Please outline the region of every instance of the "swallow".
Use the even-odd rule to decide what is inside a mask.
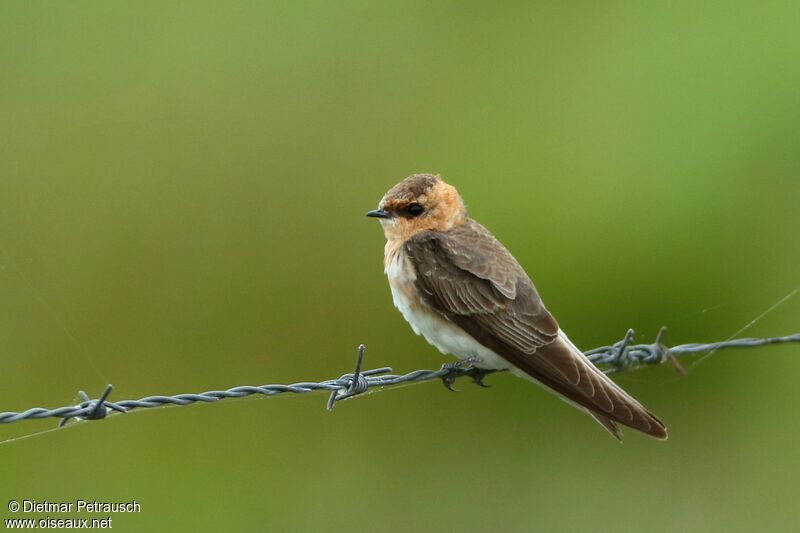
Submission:
[[[377,208],[368,212],[367,216],[379,219],[385,236],[384,265],[394,304],[415,332],[444,354],[451,354],[481,370],[505,370],[539,384],[590,415],[612,435],[621,441],[620,423],[658,439],[667,439],[667,429],[662,421],[623,390],[601,371],[573,344],[547,309],[528,275],[508,250],[483,226],[468,216],[464,202],[455,188],[433,174],[414,174],[392,187],[381,200]]]

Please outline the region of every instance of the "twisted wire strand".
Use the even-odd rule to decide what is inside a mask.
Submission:
[[[412,382],[424,382],[439,379],[451,384],[457,377],[470,376],[479,383],[483,376],[496,371],[483,371],[466,364],[459,363],[443,365],[439,370],[417,370],[401,375],[392,374],[392,367],[385,367],[361,371],[364,349],[362,344],[359,348],[355,371],[334,379],[317,382],[301,382],[287,385],[279,384],[270,384],[258,386],[238,386],[225,390],[216,390],[199,393],[148,396],[137,400],[108,401],[113,385],[107,386],[100,398],[93,400],[83,391],[79,392],[82,400],[81,404],[51,409],[36,407],[20,412],[0,412],[0,424],[8,424],[30,419],[59,418],[61,427],[72,419],[94,420],[103,419],[112,411],[123,413],[136,409],[148,409],[170,405],[183,406],[201,402],[213,402],[230,398],[241,398],[253,395],[275,396],[283,394],[305,394],[320,391],[329,392],[328,409],[333,409],[336,402],[361,394],[370,389],[389,387]],[[774,344],[791,343],[800,343],[800,333],[781,337],[761,338],[745,338],[709,343],[696,343],[679,345],[669,348],[660,342],[666,328],[662,328],[652,344],[631,344],[634,330],[629,330],[624,339],[612,345],[599,347],[585,352],[588,359],[606,373],[615,373],[646,365],[657,365],[669,361],[683,374],[682,368],[675,357],[730,348],[749,348]]]

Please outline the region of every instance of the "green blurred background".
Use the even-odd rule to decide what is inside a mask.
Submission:
[[[575,342],[586,349],[618,340],[630,326],[644,342],[666,323],[669,344],[726,339],[800,284],[800,6],[795,2],[601,2],[280,2],[3,2],[0,12],[0,412],[73,403],[80,388],[95,396],[111,381],[116,399],[328,378],[350,371],[358,343],[367,343],[366,366],[392,365],[398,371],[438,367],[446,359],[413,334],[393,306],[382,270],[383,237],[377,223],[363,216],[396,181],[413,172],[437,172],[457,186],[475,216],[508,246],[532,276],[549,307]],[[325,395],[249,399],[132,414],[0,445],[0,518],[7,518],[6,500],[138,499],[139,515],[114,515],[114,528],[123,531],[329,530],[774,531],[797,528],[800,346],[717,352],[682,378],[667,366],[622,374],[616,380],[668,422],[671,440],[659,443],[628,431],[621,446],[588,418],[537,387],[507,375],[492,376],[488,391],[463,382],[455,395],[432,383],[361,397],[325,412]],[[742,333],[750,337],[800,332],[800,299],[797,295]],[[0,427],[0,441],[53,428],[49,419]]]

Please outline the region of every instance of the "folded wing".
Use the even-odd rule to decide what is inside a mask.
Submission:
[[[465,224],[446,232],[422,232],[406,242],[405,250],[416,270],[416,284],[426,303],[449,320],[457,324],[479,342],[507,360],[532,378],[570,401],[586,409],[611,433],[619,437],[615,421],[658,438],[666,438],[666,428],[659,419],[626,393],[590,362],[561,331],[555,319],[546,309],[534,286],[522,268],[504,246],[477,222],[470,220]]]

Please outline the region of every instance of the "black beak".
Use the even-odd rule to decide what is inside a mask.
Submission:
[[[376,209],[367,212],[365,216],[369,217],[387,219],[391,217],[389,213],[383,209]]]

